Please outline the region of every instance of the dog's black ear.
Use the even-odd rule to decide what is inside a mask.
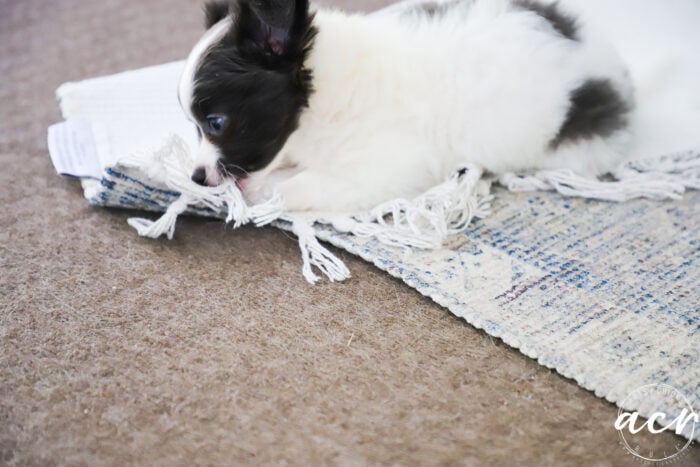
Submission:
[[[291,55],[303,48],[311,26],[311,19],[308,0],[240,0],[234,16],[236,22],[238,39],[244,48],[279,56]]]
[[[230,6],[231,8],[230,0],[210,0],[204,5],[205,19],[205,26],[207,30],[226,17],[230,12]]]

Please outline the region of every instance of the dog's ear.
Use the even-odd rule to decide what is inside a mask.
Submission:
[[[207,30],[230,14],[230,6],[231,8],[230,0],[210,0],[204,5],[205,19],[205,26]]]
[[[279,56],[292,55],[303,47],[311,22],[308,0],[239,0],[237,10],[234,15],[239,43],[244,49]]]

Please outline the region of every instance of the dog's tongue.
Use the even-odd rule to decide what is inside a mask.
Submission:
[[[240,191],[244,191],[249,182],[248,178],[244,178],[246,177],[242,178],[237,178],[236,180],[236,184]]]

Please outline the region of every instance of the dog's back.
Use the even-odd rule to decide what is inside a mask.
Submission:
[[[315,16],[319,31],[308,61],[314,77],[314,90],[309,107],[303,112],[298,130],[292,134],[284,151],[286,163],[324,174],[313,180],[308,176],[304,182],[324,184],[328,207],[365,208],[392,197],[415,195],[443,179],[456,165],[466,162],[477,163],[494,173],[545,168],[570,168],[584,174],[599,175],[616,166],[625,154],[629,139],[628,116],[633,105],[631,89],[626,72],[615,52],[588,36],[584,27],[562,10],[527,1],[487,0],[407,3],[406,7],[368,17],[321,11]],[[286,189],[302,205],[311,203],[311,199],[301,200],[298,193],[305,191],[299,182]],[[321,178],[337,182],[320,182]]]

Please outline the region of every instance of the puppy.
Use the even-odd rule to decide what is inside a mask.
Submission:
[[[358,211],[395,198],[415,196],[439,183],[461,163],[477,163],[493,174],[538,169],[569,168],[583,175],[595,176],[608,172],[625,157],[630,137],[628,118],[633,105],[631,84],[626,69],[614,51],[587,31],[586,26],[556,4],[527,0],[470,0],[410,1],[371,15],[351,14],[333,10],[311,11],[307,0],[216,0],[206,6],[207,31],[189,55],[179,87],[179,99],[187,116],[197,125],[201,139],[192,180],[212,187],[233,176],[246,196],[254,200],[265,196],[273,186],[282,192],[289,210]]]

